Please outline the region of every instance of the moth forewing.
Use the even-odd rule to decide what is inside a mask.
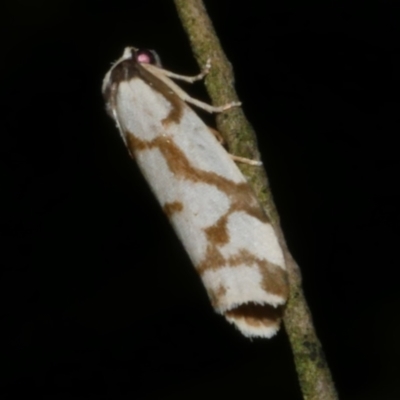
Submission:
[[[244,177],[230,156],[199,117],[184,101],[190,102],[211,112],[220,112],[238,104],[234,103],[220,107],[214,107],[191,98],[168,77],[181,77],[152,64],[158,64],[154,54],[131,48],[126,48],[123,55],[111,68],[104,79],[103,90],[109,112],[114,119],[126,144],[170,221],[200,276],[215,310],[236,326],[247,337],[271,337],[277,332],[282,311],[288,295],[288,287],[283,254],[272,226]]]

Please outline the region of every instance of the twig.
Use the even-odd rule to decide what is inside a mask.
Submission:
[[[263,168],[255,168],[241,163],[240,167],[254,190],[274,226],[285,254],[285,259],[288,270],[291,294],[285,312],[284,323],[291,345],[304,400],[334,400],[338,399],[329,368],[324,357],[323,351],[314,328],[311,315],[301,287],[301,274],[298,266],[288,250],[279,221],[279,217],[272,198],[266,174]],[[208,58],[212,58],[212,68],[205,80],[206,87],[214,105],[225,104],[232,101],[238,101],[238,97],[233,86],[234,80],[232,68],[223,51],[202,0],[174,0],[180,18],[190,40],[191,45],[197,61],[200,67],[205,65]],[[227,143],[231,153],[255,160],[259,160],[259,152],[257,146],[255,133],[246,118],[241,108],[234,108],[217,116],[217,126]]]

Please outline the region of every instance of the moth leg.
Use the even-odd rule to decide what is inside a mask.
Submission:
[[[154,74],[158,76],[162,74],[163,75],[172,78],[190,83],[197,81],[202,79],[208,74],[211,67],[211,59],[208,59],[206,64],[202,70],[198,75],[192,76],[187,76],[175,73],[151,64],[142,64],[142,66]]]
[[[231,102],[221,106],[213,106],[199,100],[195,99],[191,97],[174,82],[167,76],[166,71],[155,66],[150,64],[142,64],[142,67],[146,69],[164,83],[182,100],[206,111],[210,113],[217,113],[225,111],[233,107],[241,106],[241,102]]]
[[[186,93],[182,91],[183,93],[183,97],[179,96],[183,100],[188,103],[192,104],[199,108],[200,108],[210,113],[219,113],[227,110],[234,107],[239,107],[243,103],[239,102],[231,102],[221,106],[213,106],[199,100],[195,99],[191,97]]]
[[[217,140],[221,145],[224,145],[224,139],[218,130],[215,129],[211,127],[208,127],[209,130],[212,134]]]
[[[202,70],[198,75],[192,76],[186,76],[174,73],[170,71],[163,69],[163,73],[167,76],[171,78],[184,81],[190,83],[194,83],[195,81],[202,80],[209,72],[211,68],[211,59],[209,58],[206,63]]]
[[[238,156],[228,153],[228,154],[233,161],[238,162],[254,166],[262,166],[262,162],[257,160],[253,160],[248,158]],[[222,136],[219,131],[211,127],[208,127],[209,130],[218,141],[221,145],[224,145],[224,140]]]
[[[236,162],[238,162],[246,164],[253,166],[262,166],[262,161],[254,160],[247,158],[238,156],[228,153],[231,158]]]

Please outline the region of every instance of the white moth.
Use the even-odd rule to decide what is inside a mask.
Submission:
[[[283,254],[274,231],[248,183],[230,156],[218,141],[213,133],[186,103],[191,103],[210,112],[220,112],[240,104],[234,103],[219,107],[213,107],[190,97],[169,78],[179,79],[191,82],[203,78],[207,71],[194,77],[184,77],[162,69],[157,55],[152,51],[130,48],[126,48],[121,58],[115,62],[104,78],[103,91],[109,113],[115,121],[123,139],[177,233],[202,280],[215,311],[223,315],[247,337],[271,337],[278,331],[281,314],[288,295],[288,287]]]

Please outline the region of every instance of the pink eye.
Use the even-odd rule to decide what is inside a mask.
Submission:
[[[150,64],[154,62],[154,58],[150,52],[146,51],[142,51],[138,53],[137,57],[137,61],[140,63],[145,63]]]
[[[143,49],[141,49],[137,51],[136,56],[137,62],[138,62],[142,64],[149,64],[161,67],[161,64],[160,59],[157,53],[153,50]]]

